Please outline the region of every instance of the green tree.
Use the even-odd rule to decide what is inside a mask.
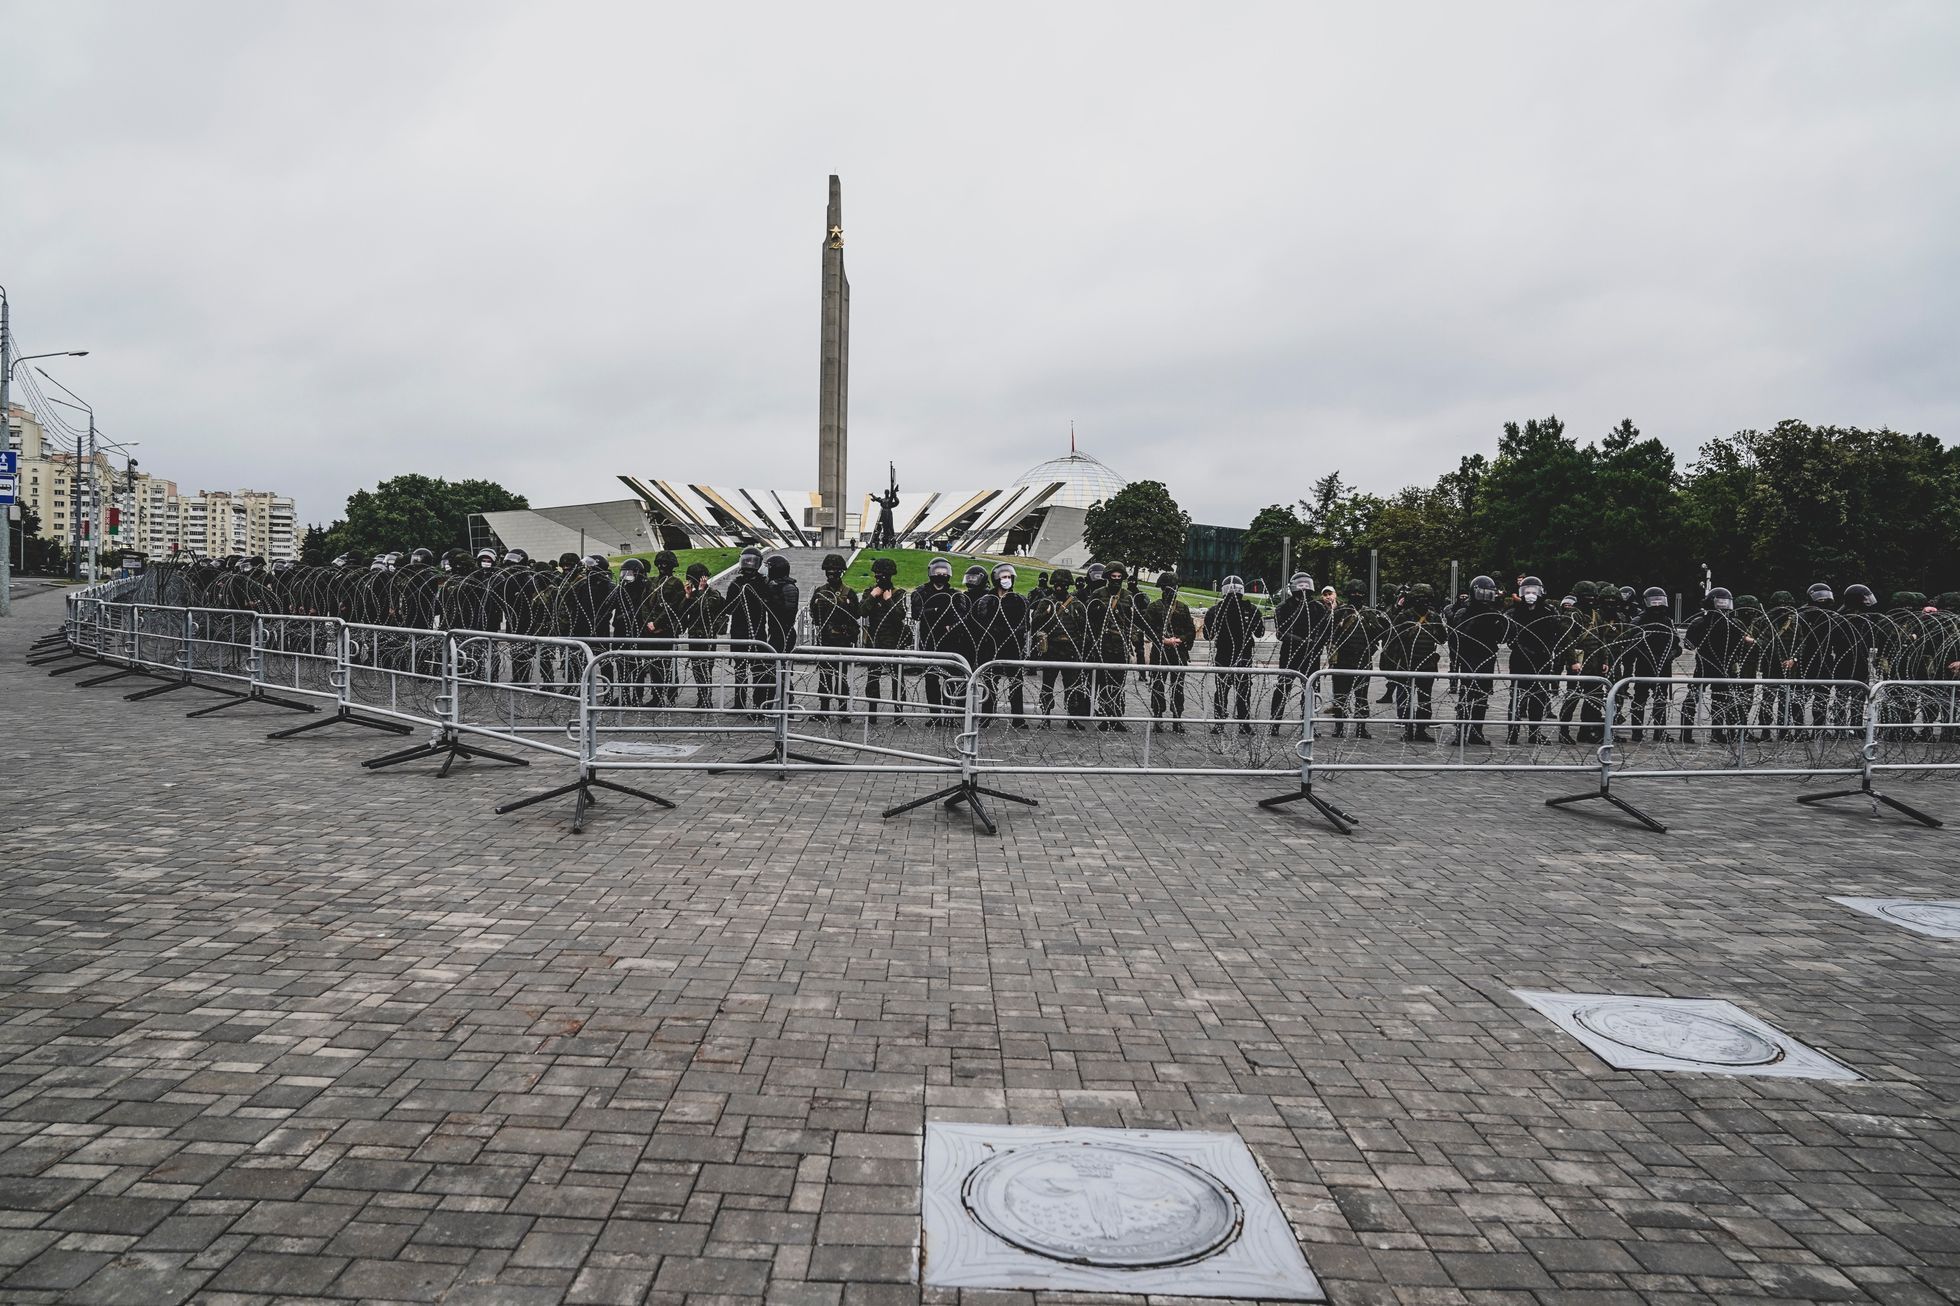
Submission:
[[[1292,509],[1278,505],[1271,505],[1259,511],[1251,521],[1241,545],[1241,574],[1265,580],[1268,590],[1273,587],[1282,566],[1283,540],[1294,539],[1296,548],[1309,534],[1307,526]]]
[[[1592,451],[1595,517],[1585,567],[1599,578],[1623,584],[1658,584],[1675,591],[1688,590],[1696,574],[1682,546],[1686,511],[1681,499],[1673,454],[1657,439],[1644,439],[1629,418],[1610,431]]]
[[[1174,567],[1182,553],[1190,522],[1189,516],[1181,510],[1162,482],[1137,480],[1087,511],[1083,535],[1095,558],[1155,571]]]
[[[328,532],[316,523],[309,525],[303,535],[299,552],[299,562],[309,565],[327,565],[335,554],[328,551]]]
[[[363,558],[390,551],[426,547],[436,552],[469,548],[468,517],[474,513],[527,508],[527,500],[495,483],[477,479],[454,482],[409,473],[380,483],[373,491],[359,490],[347,500],[346,515],[324,534],[328,557],[350,551]]]

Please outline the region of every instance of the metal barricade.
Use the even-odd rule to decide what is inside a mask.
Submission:
[[[1359,819],[1313,795],[1316,777],[1347,772],[1508,772],[1585,773],[1599,769],[1606,734],[1610,680],[1597,675],[1323,668],[1307,677],[1313,704],[1313,728],[1304,742],[1303,793],[1340,833],[1346,833]],[[1374,699],[1377,683],[1388,691]]]
[[[319,616],[266,615],[258,618],[258,668],[254,683],[261,689],[328,699],[340,703],[342,636],[344,624],[339,618]]]
[[[1196,775],[1286,778],[1294,786],[1287,793],[1261,800],[1264,807],[1305,799],[1319,806],[1304,769],[1308,684],[1304,674],[1283,668],[1015,659],[993,659],[977,666],[966,686],[966,726],[954,742],[963,768],[958,785],[887,810],[887,817],[939,800],[952,809],[964,805],[989,834],[997,829],[983,799],[992,798],[1033,806],[1037,800],[983,784],[984,778],[1018,774]]]
[[[1845,679],[1678,677],[1633,676],[1616,680],[1608,693],[1597,791],[1547,799],[1551,807],[1598,799],[1618,808],[1658,833],[1666,826],[1611,791],[1615,780],[1718,776],[1745,778],[1864,774],[1868,726],[1869,689],[1865,682]],[[1665,704],[1675,702],[1674,689],[1681,689],[1688,725],[1667,728]],[[1654,709],[1657,699],[1663,706],[1657,717]]]
[[[1871,686],[1869,741],[1866,750],[1866,763],[1859,790],[1807,796],[1812,803],[1829,797],[1862,796],[1871,801],[1875,815],[1881,803],[1929,827],[1940,828],[1942,821],[1873,787],[1877,772],[1935,775],[1960,770],[1960,644],[1933,658],[1936,667],[1942,658],[1954,659],[1946,665],[1952,679],[1881,679]]]
[[[449,722],[449,642],[447,632],[347,622],[343,650],[347,705],[374,716],[398,721],[411,726],[441,727]]]
[[[595,652],[585,640],[564,637],[526,636],[463,630],[451,632],[453,720],[457,732],[478,735],[574,758],[580,757],[586,680]]]

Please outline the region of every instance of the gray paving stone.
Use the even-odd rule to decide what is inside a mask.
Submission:
[[[267,742],[280,717],[250,707],[192,722],[170,696],[138,704],[24,667],[17,654],[54,605],[30,598],[0,631],[0,687],[10,706],[0,777],[16,795],[0,835],[0,1299],[125,1301],[148,1280],[156,1298],[768,1302],[783,1306],[1065,1306],[1016,1293],[926,1294],[917,1284],[918,1137],[925,1118],[1235,1130],[1246,1138],[1337,1304],[1960,1299],[1960,1064],[1949,1029],[1960,991],[1952,944],[1862,924],[1831,896],[1951,896],[1951,834],[1792,804],[1797,782],[1627,782],[1670,822],[1668,836],[1542,806],[1571,782],[1485,775],[1338,777],[1326,789],[1365,819],[1351,840],[1251,803],[1271,787],[1236,780],[1041,779],[1041,809],[1009,812],[997,841],[936,809],[885,823],[875,813],[923,782],[861,775],[660,776],[680,814],[606,802],[579,838],[549,806],[498,819],[489,806],[546,784],[554,771],[366,772],[355,764],[388,746],[350,732]],[[1725,998],[1865,1075],[1854,1085],[1615,1072],[1532,1016],[1512,988]],[[113,796],[41,783],[54,772],[152,777]],[[1952,778],[1897,778],[1918,806],[1960,812]]]

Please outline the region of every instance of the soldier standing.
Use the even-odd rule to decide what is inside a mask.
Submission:
[[[1385,634],[1387,622],[1380,612],[1366,603],[1366,586],[1358,579],[1351,579],[1344,585],[1345,601],[1335,608],[1330,621],[1327,664],[1343,673],[1331,677],[1333,688],[1329,711],[1335,720],[1334,737],[1343,737],[1349,717],[1356,720],[1355,738],[1371,738],[1367,724],[1370,713],[1368,670],[1373,666],[1376,648]]]
[[[1231,669],[1218,674],[1213,694],[1211,734],[1223,734],[1229,697],[1242,734],[1252,733],[1249,716],[1252,665],[1257,640],[1265,634],[1264,619],[1258,608],[1246,599],[1243,579],[1231,574],[1222,580],[1220,601],[1205,612],[1202,635],[1214,643],[1213,666]]]
[[[908,592],[894,585],[896,565],[893,559],[881,557],[872,561],[873,583],[862,597],[861,608],[864,618],[864,646],[869,649],[900,650],[912,646],[912,636],[908,621]],[[875,716],[881,702],[889,703],[895,721],[901,713],[904,700],[904,674],[902,661],[871,663],[867,669],[865,690],[869,712]]]
[[[857,592],[843,583],[844,559],[836,553],[826,554],[822,564],[825,580],[813,594],[809,607],[816,643],[823,647],[855,649],[861,641],[861,606]],[[847,663],[828,661],[820,664],[818,677],[819,711],[812,717],[821,722],[833,710],[841,715],[849,713],[851,690]]]
[[[1034,658],[1045,663],[1062,664],[1083,662],[1087,645],[1087,619],[1085,606],[1073,590],[1075,579],[1068,569],[1059,568],[1050,574],[1048,586],[1035,594],[1030,614]],[[1090,707],[1081,667],[1056,665],[1041,668],[1038,703],[1041,717],[1049,717],[1059,701],[1069,729],[1085,730]]]
[[[1189,667],[1192,647],[1197,637],[1196,623],[1188,606],[1178,598],[1178,576],[1167,570],[1158,576],[1159,597],[1145,608],[1144,621],[1158,665],[1165,668]],[[1150,696],[1152,717],[1163,721],[1168,710],[1173,733],[1184,733],[1183,715],[1185,708],[1187,675],[1180,670],[1161,670],[1151,675]]]
[[[1433,588],[1425,582],[1413,585],[1399,603],[1383,647],[1381,670],[1409,673],[1434,673],[1438,668],[1444,635],[1443,620],[1433,609]],[[1402,720],[1404,741],[1434,741],[1427,726],[1432,716],[1433,675],[1407,675],[1390,678],[1390,687],[1395,699],[1397,717]]]

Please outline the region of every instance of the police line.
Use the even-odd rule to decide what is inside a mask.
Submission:
[[[1861,795],[1931,825],[1939,822],[1874,789],[1878,773],[1960,769],[1960,683],[1945,681],[1566,676],[995,660],[974,668],[954,654],[821,648],[780,654],[752,640],[606,641],[362,625],[341,620],[115,602],[113,584],[71,596],[63,636],[72,653],[124,669],[89,685],[138,674],[161,682],[131,699],[194,688],[224,696],[199,716],[250,701],[334,715],[274,733],[283,738],[342,722],[400,733],[428,730],[429,741],[367,762],[376,770],[426,758],[529,764],[488,742],[575,762],[577,780],[499,811],[575,793],[574,828],[580,827],[606,772],[847,770],[936,776],[949,784],[888,814],[941,799],[994,829],[986,800],[1021,798],[995,786],[1012,774],[1208,775],[1285,779],[1290,787],[1261,805],[1306,801],[1344,833],[1356,823],[1315,784],[1348,771],[1568,772],[1597,775],[1597,791],[1549,800],[1553,805],[1600,798],[1658,830],[1662,825],[1613,791],[1614,782],[1697,777],[1840,776],[1858,785],[1803,799]],[[1385,684],[1391,713],[1374,713],[1369,701],[1373,683]]]

